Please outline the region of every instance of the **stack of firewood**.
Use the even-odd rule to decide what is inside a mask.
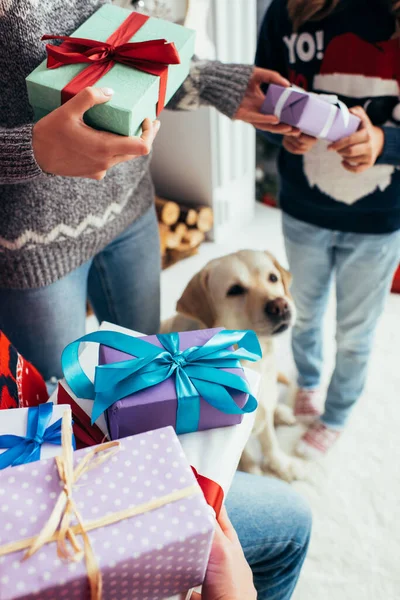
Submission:
[[[156,206],[159,224],[161,251],[163,266],[165,268],[181,260],[197,253],[200,245],[205,239],[206,234],[213,228],[213,210],[209,207],[187,207],[172,201],[156,197]]]

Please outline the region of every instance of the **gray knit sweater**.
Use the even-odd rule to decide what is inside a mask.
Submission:
[[[44,44],[39,40],[44,33],[67,35],[71,33],[107,0],[0,0],[0,287],[25,289],[48,285],[69,273],[96,254],[150,207],[155,196],[149,170],[149,156],[114,166],[100,182],[88,179],[66,178],[45,175],[36,163],[32,150],[32,112],[27,99],[25,78],[45,57]],[[230,117],[234,115],[242,99],[250,77],[252,66],[226,65],[216,62],[198,62],[193,64],[190,76],[170,103],[169,109],[194,108],[201,105],[211,105]]]

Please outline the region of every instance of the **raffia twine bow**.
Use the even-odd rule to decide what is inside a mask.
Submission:
[[[76,562],[85,559],[87,574],[89,582],[91,600],[102,600],[102,575],[88,535],[89,531],[107,526],[157,509],[166,505],[191,496],[202,493],[198,485],[189,486],[143,504],[130,507],[88,522],[84,522],[73,496],[74,487],[84,474],[99,467],[105,462],[109,460],[121,449],[120,441],[112,441],[93,448],[74,468],[73,461],[73,452],[71,443],[72,429],[71,420],[67,410],[62,419],[62,455],[55,458],[60,480],[64,485],[48,520],[37,536],[9,543],[0,547],[0,557],[23,550],[27,550],[22,560],[26,560],[48,543],[56,542],[58,557],[63,560]],[[77,537],[81,535],[83,542],[83,548]],[[77,523],[73,524],[74,517]]]

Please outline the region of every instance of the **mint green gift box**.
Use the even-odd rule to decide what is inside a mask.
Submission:
[[[160,85],[160,78],[126,65],[116,63],[110,71],[96,82],[95,87],[109,87],[115,91],[111,100],[105,104],[95,106],[85,113],[85,122],[92,127],[128,136],[137,135],[145,118],[155,119]],[[150,18],[129,41],[140,42],[158,39],[165,39],[169,42],[174,42],[180,57],[181,64],[168,66],[168,81],[165,105],[169,101],[188,75],[195,44],[195,31],[161,19]],[[56,69],[47,69],[45,59],[26,79],[29,101],[34,110],[35,120],[40,119],[61,105],[61,90],[79,73],[89,65],[79,64],[64,65]],[[94,39],[102,42],[106,41],[125,20],[131,11],[113,5],[104,5],[74,32],[71,37]]]

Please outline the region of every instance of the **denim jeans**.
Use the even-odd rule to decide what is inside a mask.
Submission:
[[[307,504],[289,485],[279,480],[237,472],[226,502],[228,513],[237,532],[247,560],[252,568],[258,600],[289,600],[296,585],[307,551],[311,533],[311,514]]]
[[[293,276],[292,292],[298,313],[297,321],[293,330],[292,342],[294,357],[299,374],[298,383],[301,388],[315,388],[319,386],[323,367],[323,319],[332,282],[335,282],[337,303],[336,326],[337,353],[335,366],[327,393],[325,408],[322,420],[327,426],[340,429],[344,426],[352,408],[362,393],[367,375],[367,368],[375,330],[389,292],[394,273],[400,261],[400,231],[378,235],[349,233],[325,229],[297,220],[284,213],[283,218],[283,230],[289,266]]]
[[[155,333],[159,330],[160,308],[160,256],[158,227],[155,211],[152,207],[148,212],[129,227],[94,258],[55,283],[41,288],[25,290],[10,290],[0,289],[0,327],[22,355],[33,363],[47,380],[53,377],[62,378],[60,359],[64,346],[85,334],[86,302],[88,298],[99,321],[107,321],[146,333]]]

